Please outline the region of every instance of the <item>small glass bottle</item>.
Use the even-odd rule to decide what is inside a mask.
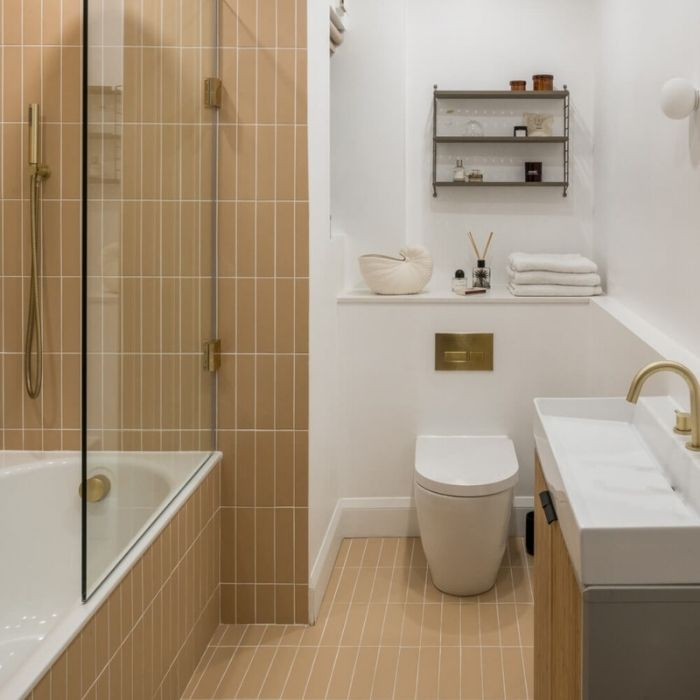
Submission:
[[[466,178],[465,171],[462,160],[458,159],[456,162],[456,165],[453,170],[453,182],[464,182]]]
[[[458,294],[462,294],[466,291],[467,287],[467,283],[465,274],[462,269],[458,269],[454,274],[452,282],[452,291]]]
[[[477,266],[472,271],[472,279],[473,287],[478,288],[491,289],[490,278],[491,272],[490,268],[486,266],[485,260],[481,259],[477,261]]]

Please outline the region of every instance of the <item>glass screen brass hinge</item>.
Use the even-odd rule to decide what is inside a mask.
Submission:
[[[217,109],[221,107],[222,101],[222,83],[221,79],[214,77],[204,79],[204,105],[208,108]]]
[[[203,345],[203,369],[212,373],[217,372],[221,365],[221,339],[211,339],[205,341]]]

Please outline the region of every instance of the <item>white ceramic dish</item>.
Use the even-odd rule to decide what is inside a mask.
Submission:
[[[422,291],[431,279],[433,267],[433,261],[428,251],[420,247],[408,247],[400,250],[400,257],[396,258],[389,256],[374,254],[360,256],[359,263],[362,275],[369,288],[376,294],[389,295],[416,294]]]

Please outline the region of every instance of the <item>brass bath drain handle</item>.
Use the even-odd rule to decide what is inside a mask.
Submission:
[[[105,499],[111,490],[111,482],[105,475],[98,475],[97,476],[91,477],[87,480],[87,501],[91,503],[99,502]],[[83,493],[82,482],[79,487],[79,494],[82,499]]]

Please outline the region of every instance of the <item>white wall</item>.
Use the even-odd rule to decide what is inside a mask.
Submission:
[[[700,84],[700,43],[697,36],[700,25],[700,4],[695,0],[677,0],[671,3],[658,3],[651,0],[599,0],[600,47],[597,90],[595,179],[596,183],[596,256],[606,264],[609,293],[700,355],[700,318],[696,306],[700,293],[700,113],[690,120],[672,121],[664,116],[658,104],[661,85],[670,77],[686,77]]]
[[[335,363],[337,352],[336,295],[342,285],[337,242],[330,238],[330,162],[329,158],[330,142],[328,31],[328,7],[323,2],[308,3],[308,50],[309,142],[310,240],[310,339],[309,524],[309,560],[313,565],[338,498],[335,430],[338,398],[336,387],[339,381]]]
[[[351,0],[352,31],[332,62],[332,209],[334,230],[347,236],[347,286],[362,285],[355,258],[365,252],[395,252],[406,242],[424,244],[433,254],[436,266],[432,288],[446,288],[454,268],[472,266],[465,234],[470,229],[484,237],[492,229],[496,234],[491,263],[496,281],[504,282],[504,261],[512,250],[591,251],[592,192],[591,171],[594,73],[585,59],[594,43],[595,16],[589,4],[574,0],[507,0],[497,3],[466,3],[461,0],[390,0],[378,3],[373,0]],[[572,93],[572,187],[568,199],[562,199],[560,190],[441,190],[438,199],[432,198],[432,90],[435,83],[444,89],[507,89],[510,78],[528,78],[538,72],[553,72],[557,86],[567,83]],[[480,153],[489,169],[506,161],[559,160],[560,146],[478,146],[476,151],[460,146],[441,151],[445,163],[467,153]]]
[[[598,5],[577,0],[504,0],[499,3],[348,0],[352,29],[332,62],[332,230],[345,238],[347,275],[338,273],[338,240],[328,239],[328,102],[327,17],[325,3],[310,3],[310,158],[312,211],[310,548],[313,565],[335,500],[348,497],[411,496],[413,442],[417,433],[507,433],[515,439],[522,470],[518,494],[532,494],[531,400],[538,395],[623,395],[636,368],[661,357],[678,358],[700,370],[700,323],[693,305],[700,293],[699,179],[700,123],[670,122],[658,110],[658,89],[666,78],[681,74],[700,82],[700,46],[694,34],[700,23],[700,5],[689,0],[658,6],[647,0],[599,0]],[[444,192],[434,201],[430,190],[430,116],[432,83],[444,88],[493,88],[539,71],[554,72],[558,84],[569,83],[574,109],[571,198],[547,191],[488,190]],[[453,268],[468,264],[464,231],[497,231],[492,264],[498,279],[507,254],[515,249],[592,252],[607,273],[613,303],[584,306],[496,305],[335,305],[338,287],[359,283],[355,259],[361,252],[397,250],[404,242],[423,242],[436,256],[435,288],[445,288]],[[435,373],[432,367],[433,332],[438,331],[494,331],[496,338],[496,371],[491,374]],[[687,390],[676,380],[654,379],[648,392],[670,391],[685,403]],[[617,298],[644,318],[614,310]],[[671,337],[654,338],[658,327]]]
[[[342,411],[338,427],[340,492],[344,497],[411,496],[415,437],[420,434],[507,434],[514,440],[521,469],[516,495],[533,496],[534,446],[532,435],[533,398],[540,396],[624,395],[635,370],[660,356],[594,305],[513,304],[434,304],[342,304],[339,308]],[[494,372],[438,372],[434,370],[434,332],[494,332]],[[658,383],[649,386],[648,391],[660,390]]]

